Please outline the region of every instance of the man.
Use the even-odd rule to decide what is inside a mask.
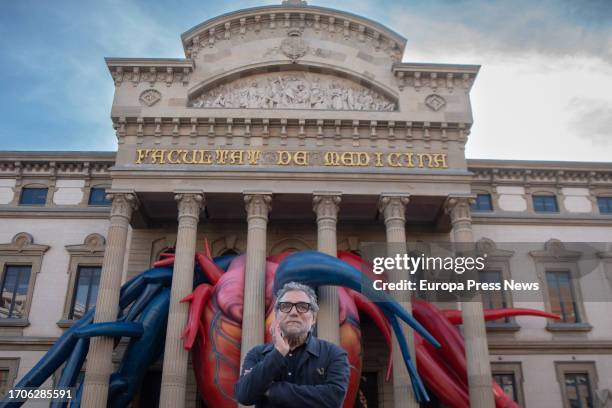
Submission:
[[[240,377],[235,386],[235,397],[243,405],[254,405],[258,408],[282,407],[291,408],[341,408],[347,391],[349,378],[349,366],[346,352],[336,345],[316,338],[311,332],[316,320],[318,309],[316,294],[310,287],[296,282],[289,282],[279,291],[274,305],[275,320],[272,326],[273,342],[258,346],[248,352],[243,363]]]

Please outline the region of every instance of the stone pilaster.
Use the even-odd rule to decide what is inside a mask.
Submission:
[[[338,193],[315,193],[313,196],[313,209],[316,214],[317,220],[317,233],[318,251],[337,257],[337,232],[336,228],[341,197]],[[337,289],[333,286],[321,286],[318,293],[319,311],[317,319],[317,337],[331,342],[340,345],[339,320],[339,310]]]
[[[265,318],[265,284],[267,231],[268,215],[271,208],[272,195],[264,193],[245,193],[244,198],[248,224],[247,239],[246,262],[245,278],[241,351],[241,363],[250,349],[264,342]]]
[[[203,193],[176,193],[175,198],[178,205],[178,227],[169,312],[164,355],[160,400],[159,406],[165,408],[183,407],[185,402],[188,360],[188,351],[183,348],[181,334],[186,324],[188,315],[188,304],[179,302],[192,292],[197,231],[200,213],[204,203]]]
[[[601,259],[604,275],[606,277],[612,290],[612,250],[605,251],[597,252],[597,256]]]
[[[405,212],[409,199],[407,195],[390,194],[392,195],[382,195],[379,201],[379,211],[383,216],[386,229],[386,237],[388,248],[387,256],[393,257],[397,254],[403,254],[407,252],[405,227],[406,219]],[[419,404],[415,400],[409,375],[406,369],[397,338],[394,333],[393,338],[393,389],[394,407],[401,407],[418,408]],[[416,361],[414,346],[414,335],[406,323],[400,322],[404,336],[408,342],[410,354],[415,365]],[[394,291],[390,294],[409,312],[412,311],[409,291]],[[390,282],[398,282],[402,279],[407,279],[397,270],[389,270],[389,278]]]
[[[492,378],[489,358],[488,345],[481,297],[477,295],[471,302],[462,302],[463,332],[465,343],[467,369],[469,388],[470,407],[477,408],[494,408],[494,397],[492,391]],[[470,195],[461,197],[449,197],[445,205],[445,210],[450,216],[453,229],[453,241],[457,243],[473,243],[472,223],[470,206],[474,199]]]
[[[137,197],[132,193],[113,192],[107,195],[112,202],[107,240],[98,292],[94,322],[102,322],[115,321],[118,313],[119,297],[127,240],[129,224],[133,212],[137,205]],[[82,402],[83,406],[98,408],[106,408],[109,382],[110,375],[113,371],[112,355],[114,346],[114,339],[110,337],[93,337],[91,341],[87,361],[87,365]]]

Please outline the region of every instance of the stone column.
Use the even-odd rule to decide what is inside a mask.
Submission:
[[[264,342],[265,318],[265,284],[267,229],[268,215],[271,208],[272,195],[268,193],[245,193],[244,198],[248,225],[247,238],[246,261],[244,292],[243,317],[241,347],[241,363],[249,350]]]
[[[133,212],[138,203],[134,193],[111,192],[107,196],[112,202],[107,240],[99,286],[94,319],[95,323],[102,322],[115,321],[118,313],[119,298],[128,232],[129,223]],[[93,337],[90,342],[82,401],[82,406],[97,408],[106,408],[110,375],[113,371],[112,357],[114,345],[114,338],[108,337]]]
[[[408,195],[391,194],[381,196],[379,203],[379,211],[383,215],[386,229],[386,237],[388,248],[387,256],[394,256],[398,254],[405,254],[407,251],[405,225],[406,220],[405,213],[409,199]],[[414,396],[409,375],[404,362],[396,336],[393,333],[393,388],[394,408],[418,408],[419,405]],[[414,336],[410,328],[404,322],[399,321],[408,344],[411,357],[416,367],[416,359],[414,347]],[[411,314],[410,291],[394,291],[390,294]],[[392,283],[408,278],[397,270],[390,270],[389,279]]]
[[[314,193],[313,198],[313,209],[316,214],[317,220],[317,233],[318,251],[337,257],[337,237],[336,228],[340,201],[341,197],[339,193]],[[337,289],[333,286],[320,286],[318,292],[319,311],[317,319],[317,336],[322,339],[326,340],[338,345],[340,344],[339,320],[339,310]]]
[[[195,192],[176,193],[175,198],[178,205],[178,226],[169,311],[164,354],[160,399],[159,407],[166,408],[183,407],[185,403],[188,359],[188,351],[183,348],[181,334],[187,322],[189,305],[180,301],[192,292],[197,232],[200,213],[204,203],[204,198],[203,194]]]
[[[463,322],[463,333],[465,344],[469,389],[470,408],[494,408],[494,397],[492,391],[492,377],[489,358],[488,345],[482,302],[479,294],[471,301],[461,303]],[[458,197],[449,197],[446,203],[446,211],[450,216],[453,229],[453,241],[457,243],[474,243],[473,237],[470,205],[473,201],[472,196],[460,196]]]

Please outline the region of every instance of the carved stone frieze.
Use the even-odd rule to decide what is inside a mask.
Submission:
[[[298,71],[293,72],[289,72],[254,75],[249,77],[236,80],[216,87],[204,93],[190,103],[190,107],[201,108],[246,108],[269,109],[289,108],[298,109],[350,110],[365,111],[392,111],[396,109],[396,104],[380,93],[348,80],[324,74],[317,74]]]

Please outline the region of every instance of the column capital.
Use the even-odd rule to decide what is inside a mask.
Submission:
[[[475,195],[455,195],[453,196],[448,196],[444,204],[445,213],[450,215],[451,221],[453,225],[460,222],[471,222],[471,206],[475,201]]]
[[[378,205],[379,211],[383,216],[385,223],[395,220],[405,222],[406,217],[405,216],[406,206],[409,202],[409,195],[405,194],[381,194]]]
[[[268,219],[268,215],[271,210],[272,194],[263,192],[259,193],[254,192],[252,193],[246,193],[245,191],[244,196],[245,207],[247,214],[247,220],[254,218],[262,218],[266,220]]]
[[[177,202],[178,212],[178,218],[187,217],[191,217],[196,219],[199,219],[200,212],[203,207],[205,202],[204,198],[204,194],[202,192],[198,192],[176,191],[174,198]]]
[[[316,214],[317,217],[317,221],[324,219],[332,219],[337,221],[337,218],[339,210],[339,205],[341,201],[341,193],[323,192],[313,192],[313,210]]]
[[[110,190],[112,191],[107,192],[106,197],[107,199],[112,201],[110,217],[118,216],[125,218],[129,220],[134,210],[138,208],[140,204],[136,194],[132,191]]]

